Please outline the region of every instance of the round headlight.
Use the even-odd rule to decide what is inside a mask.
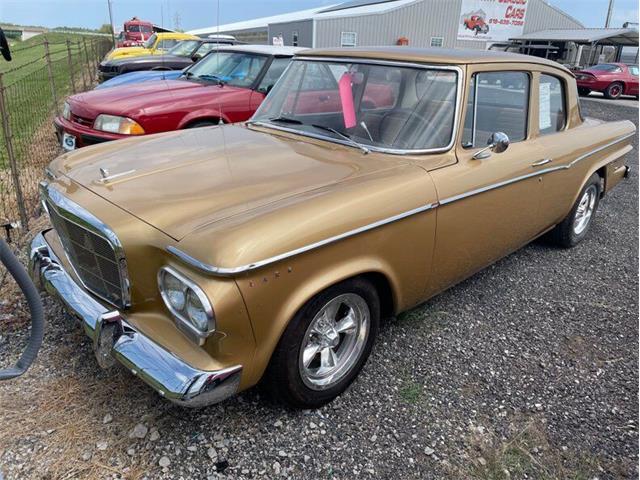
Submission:
[[[189,319],[197,329],[204,332],[208,330],[209,322],[209,318],[205,309],[201,301],[197,295],[193,290],[189,289],[187,294],[186,311]]]
[[[167,300],[174,309],[178,311],[184,310],[186,301],[186,285],[174,276],[167,272],[165,272],[163,276],[163,287]]]

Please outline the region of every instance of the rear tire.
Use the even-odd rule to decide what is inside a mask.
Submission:
[[[619,82],[613,82],[605,89],[604,94],[607,99],[618,99],[622,94],[624,89],[622,84]]]
[[[565,219],[547,234],[548,241],[556,245],[565,248],[570,248],[575,246],[583,240],[587,235],[593,222],[599,203],[601,191],[601,181],[598,174],[594,173],[588,180],[581,191],[575,203],[570,212]]]
[[[582,87],[578,87],[578,92],[580,96],[588,96],[591,92],[591,90],[587,88]]]
[[[265,375],[265,385],[273,398],[294,408],[317,408],[329,402],[346,390],[360,372],[370,353],[378,331],[381,310],[379,297],[375,288],[363,278],[353,278],[330,287],[310,299],[292,319],[282,336],[273,355]]]

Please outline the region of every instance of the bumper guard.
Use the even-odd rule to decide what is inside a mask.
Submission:
[[[242,369],[240,365],[214,371],[205,371],[194,368],[132,327],[118,310],[111,310],[97,301],[76,283],[69,274],[64,271],[59,260],[46,241],[42,232],[35,237],[31,244],[29,271],[36,285],[61,301],[69,313],[80,319],[86,333],[93,342],[99,364],[105,366],[112,357],[153,388],[162,396],[177,404],[192,407],[201,407],[219,402],[235,394],[238,388]],[[113,339],[104,339],[104,335],[113,335]]]

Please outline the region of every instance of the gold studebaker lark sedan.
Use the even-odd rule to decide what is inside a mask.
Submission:
[[[587,236],[600,200],[629,172],[623,162],[636,128],[629,121],[605,122],[581,118],[574,75],[553,61],[505,53],[402,48],[311,50],[299,53],[249,122],[127,139],[64,154],[49,166],[41,197],[53,227],[33,239],[31,254],[33,277],[80,319],[93,344],[101,367],[119,362],[167,398],[182,405],[199,406],[217,402],[263,381],[282,401],[297,407],[319,407],[343,392],[362,369],[377,334],[380,320],[415,306],[544,234],[563,248],[576,245]]]

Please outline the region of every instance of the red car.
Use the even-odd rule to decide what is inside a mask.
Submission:
[[[102,142],[140,135],[213,125],[220,122],[229,123],[241,122],[249,119],[288,65],[295,52],[302,49],[292,47],[260,46],[220,47],[184,71],[183,75],[176,80],[160,80],[91,91],[71,96],[65,102],[62,115],[55,118],[54,122],[57,136],[64,149],[69,150]]]
[[[487,34],[489,30],[489,27],[484,20],[484,18],[478,15],[472,15],[471,17],[465,18],[464,22],[465,28],[474,31],[476,36],[479,33]]]
[[[623,95],[630,95],[638,98],[639,93],[638,76],[638,65],[628,65],[621,63],[607,63],[595,65],[589,68],[575,72],[577,81],[578,89],[580,95],[587,95],[593,91],[603,92],[606,98],[612,99],[616,99]]]
[[[139,20],[137,17],[133,17],[132,19],[124,23],[124,29],[122,33],[122,39],[119,39],[116,47],[120,48],[123,47],[129,47],[141,45],[153,34],[153,25],[151,22]]]

